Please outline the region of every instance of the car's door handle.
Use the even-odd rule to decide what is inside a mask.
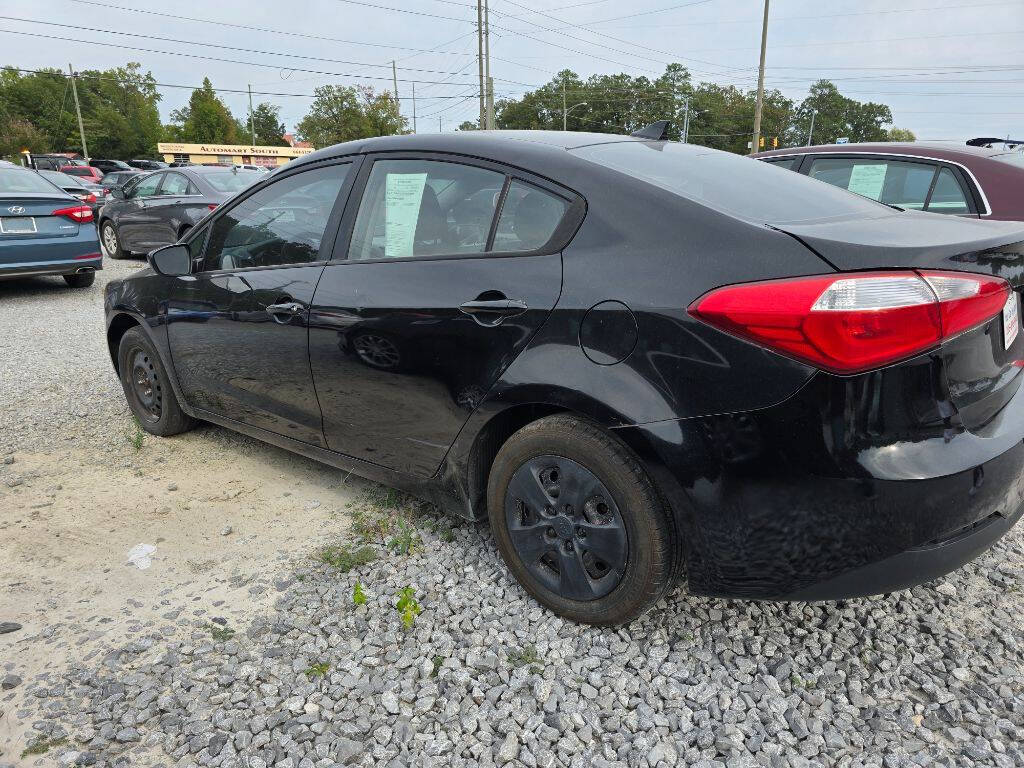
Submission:
[[[305,306],[297,302],[286,302],[277,304],[268,305],[265,310],[278,323],[286,323],[290,318],[295,317],[301,314],[306,310]]]
[[[516,299],[501,298],[485,300],[480,299],[464,302],[459,307],[460,311],[470,316],[481,325],[495,326],[500,324],[505,318],[520,315],[527,311],[528,307],[524,301]]]

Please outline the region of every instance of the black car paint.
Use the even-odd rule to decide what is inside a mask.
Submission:
[[[174,278],[147,271],[107,288],[106,313],[112,357],[120,334],[133,324],[142,325],[160,352],[184,408],[194,415],[413,493],[472,519],[482,516],[487,467],[505,436],[536,417],[566,410],[609,427],[636,452],[672,509],[683,544],[689,589],[694,593],[761,598],[834,598],[896,589],[952,569],[981,550],[1020,517],[1024,463],[1024,396],[1015,359],[1024,357],[1024,335],[1003,351],[997,318],[920,357],[881,370],[845,377],[824,373],[707,327],[687,314],[688,304],[712,288],[731,283],[852,269],[913,266],[1004,274],[1019,288],[1024,257],[1020,229],[998,225],[933,234],[938,215],[880,212],[876,221],[842,220],[777,227],[735,218],[576,158],[560,146],[621,139],[581,134],[558,138],[486,135],[387,138],[336,147],[306,156],[251,189],[344,155],[368,165],[370,152],[438,152],[465,162],[498,163],[520,176],[526,168],[585,202],[586,216],[568,246],[532,256],[418,257],[389,263],[344,261],[354,204],[332,220],[333,258],[317,265],[261,269],[263,285],[230,286],[236,275],[225,275],[220,291],[248,296],[236,306],[199,292],[189,306],[182,291],[199,277]],[[451,310],[484,288],[511,296],[534,291],[535,312],[488,330]],[[358,363],[350,351],[352,334],[362,327],[390,334],[411,351],[407,363],[388,371]],[[185,385],[223,359],[221,374],[250,383],[251,398],[207,400]],[[310,309],[280,326],[260,308],[284,287]],[[194,338],[176,351],[167,342],[187,326]],[[308,369],[295,354],[309,336]],[[906,233],[903,248],[887,248],[897,232]],[[439,355],[454,355],[455,365],[438,365]],[[358,199],[359,183],[341,196]],[[168,312],[170,296],[181,309]]]

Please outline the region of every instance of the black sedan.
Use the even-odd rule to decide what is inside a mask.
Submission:
[[[985,550],[1020,519],[1024,487],[1024,335],[1020,333],[1019,289],[1024,281],[1024,226],[900,211],[804,176],[723,152],[651,138],[556,132],[469,132],[380,138],[335,146],[296,160],[199,221],[182,243],[152,252],[149,269],[108,285],[105,298],[107,340],[129,404],[145,429],[160,436],[183,432],[201,418],[408,491],[470,519],[488,519],[502,557],[521,584],[544,605],[574,620],[608,625],[633,619],[684,577],[691,594],[812,601],[888,592],[941,576]]]
[[[224,166],[192,166],[187,168],[160,171],[131,178],[121,186],[111,187],[111,200],[100,210],[98,218],[101,240],[108,255],[115,260],[136,253],[143,253],[177,241],[195,224],[221,203],[265,176],[261,173]]]

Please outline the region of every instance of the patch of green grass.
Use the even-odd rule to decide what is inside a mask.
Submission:
[[[225,642],[231,639],[236,631],[228,627],[212,624],[208,626],[212,639],[217,642]]]
[[[306,675],[311,681],[317,678],[324,677],[328,672],[330,668],[330,664],[326,663],[318,663],[310,666],[305,672]]]
[[[401,589],[397,594],[398,600],[396,603],[396,609],[400,615],[403,627],[407,630],[411,629],[415,621],[416,616],[421,613],[421,607],[415,597],[415,590],[413,586],[409,585]]]
[[[543,660],[539,655],[536,648],[532,643],[519,649],[515,649],[508,652],[508,661],[516,668],[527,665],[536,665],[543,666]]]
[[[132,418],[133,425],[126,431],[125,436],[136,452],[140,451],[144,445],[145,433],[137,417],[133,413]]]
[[[352,599],[354,604],[358,606],[361,605],[365,605],[367,601],[367,597],[360,582],[357,581],[354,587]]]
[[[436,677],[444,661],[444,657],[437,655],[435,655],[432,659],[433,666],[430,677],[432,678]]]
[[[405,520],[400,518],[397,520],[397,530],[394,536],[388,543],[388,549],[397,555],[407,556],[421,549],[422,549],[422,540],[414,527]]]
[[[450,543],[454,541],[455,537],[454,531],[451,525],[446,524],[440,527],[439,536],[442,542]]]
[[[33,741],[25,748],[21,754],[22,759],[31,756],[46,754],[52,748],[67,744],[67,738],[62,738],[51,740],[45,735]]]
[[[376,559],[378,554],[370,547],[363,547],[353,550],[345,545],[330,545],[320,550],[315,556],[317,560],[323,563],[346,573],[354,568],[362,566]]]

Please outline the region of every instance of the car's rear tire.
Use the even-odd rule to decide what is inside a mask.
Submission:
[[[612,625],[631,621],[664,596],[672,584],[676,560],[680,555],[674,527],[660,496],[633,453],[621,441],[591,422],[563,414],[543,418],[520,429],[503,444],[490,469],[487,492],[488,514],[499,551],[514,576],[533,597],[557,613],[574,621],[598,625]]]
[[[108,220],[103,222],[100,233],[101,237],[101,241],[108,256],[113,259],[121,259],[126,258],[127,254],[122,248],[120,239],[115,226],[111,221]]]
[[[129,407],[143,428],[149,433],[160,436],[171,436],[194,428],[195,420],[182,410],[169,381],[168,375],[156,350],[152,343],[140,328],[132,327],[120,339],[118,350],[119,375]]]
[[[62,276],[69,287],[76,288],[83,288],[91,286],[95,280],[95,271],[89,270],[90,271],[66,275]]]

